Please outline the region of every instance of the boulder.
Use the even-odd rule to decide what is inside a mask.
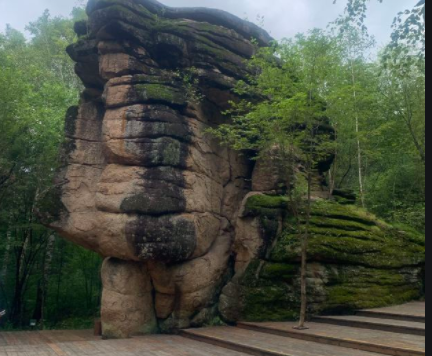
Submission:
[[[308,306],[310,314],[352,312],[356,310],[401,304],[421,297],[424,290],[425,236],[407,227],[403,229],[388,224],[362,209],[355,206],[323,200],[313,204],[308,253]],[[264,251],[256,248],[256,253],[251,255],[248,261],[242,261],[242,269],[238,270],[232,281],[222,292],[220,310],[225,320],[232,322],[236,320],[251,321],[279,321],[298,319],[300,307],[300,287],[301,243],[305,216],[295,217],[286,198],[278,196],[253,195],[247,201],[248,212],[247,219],[255,218],[261,221],[262,237],[255,241],[261,241]],[[277,216],[284,220],[282,233],[275,233]],[[243,246],[247,241],[236,241],[235,246]],[[238,234],[237,239],[244,239],[244,235]]]
[[[89,19],[74,26],[80,40],[68,47],[68,53],[76,63],[76,71],[85,86],[79,106],[69,109],[66,122],[66,142],[62,150],[63,167],[58,174],[52,197],[59,209],[46,209],[45,222],[66,238],[98,253],[107,258],[102,271],[103,283],[102,318],[104,337],[126,337],[162,329],[167,331],[192,325],[199,325],[216,316],[219,296],[230,270],[236,219],[242,200],[249,190],[253,164],[237,153],[221,145],[205,132],[226,119],[221,113],[233,98],[232,90],[237,80],[249,73],[244,61],[256,52],[255,38],[264,46],[271,41],[270,36],[258,27],[222,11],[203,9],[178,9],[166,7],[156,1],[134,0],[90,0],[87,9]]]

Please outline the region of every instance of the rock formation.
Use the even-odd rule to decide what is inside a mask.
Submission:
[[[334,201],[320,200],[313,205],[308,256],[308,306],[310,314],[350,312],[354,310],[400,304],[420,297],[424,289],[425,237],[408,227],[395,228],[355,205],[352,194],[341,192]],[[220,302],[220,308],[226,320],[232,322],[239,320],[254,321],[274,321],[298,319],[300,307],[300,276],[301,234],[298,228],[298,222],[289,211],[289,201],[286,197],[255,194],[245,198],[244,208],[239,216],[236,240],[237,259],[235,268],[237,273],[223,291]]]
[[[68,53],[76,63],[76,72],[85,86],[79,106],[69,109],[66,120],[66,141],[62,154],[64,165],[58,175],[50,208],[44,213],[46,223],[66,238],[105,257],[102,273],[103,286],[102,317],[104,337],[126,337],[137,334],[166,331],[209,323],[222,316],[226,322],[248,315],[247,293],[257,293],[243,278],[257,261],[274,256],[273,249],[285,251],[281,244],[290,244],[284,239],[274,240],[284,228],[283,208],[265,207],[272,217],[249,211],[250,199],[262,199],[263,194],[252,190],[267,190],[275,184],[270,181],[273,175],[261,171],[263,164],[254,165],[246,156],[222,146],[205,132],[229,119],[221,114],[235,98],[231,90],[237,81],[247,76],[246,59],[253,55],[257,45],[266,46],[272,39],[263,30],[222,11],[198,8],[180,9],[166,7],[154,0],[90,0],[87,9],[89,20],[74,26],[80,40],[68,48]],[[275,261],[283,260],[292,275],[296,261],[294,250],[280,253]],[[255,274],[259,281],[273,267],[267,263],[258,262],[261,272]],[[415,262],[392,267],[406,267],[414,280],[416,269],[409,269]],[[319,268],[319,284],[324,273]],[[289,279],[283,279],[284,285],[289,285]],[[261,318],[266,319],[266,308]]]

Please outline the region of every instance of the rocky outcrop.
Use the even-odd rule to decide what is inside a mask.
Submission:
[[[45,216],[48,224],[63,236],[106,257],[102,273],[103,281],[102,320],[105,337],[125,337],[159,329],[168,330],[202,324],[218,315],[216,307],[221,290],[229,276],[238,210],[244,197],[249,191],[253,165],[245,157],[222,146],[207,134],[207,130],[228,119],[221,114],[234,97],[231,91],[237,80],[247,75],[246,61],[256,50],[254,39],[262,45],[268,44],[271,38],[259,28],[222,11],[203,9],[174,9],[150,0],[90,0],[87,9],[90,21],[78,23],[74,28],[81,38],[67,50],[76,64],[76,72],[85,86],[79,107],[69,109],[66,122],[66,143],[63,150],[64,167],[57,178],[56,205]]]
[[[310,314],[349,312],[360,309],[400,304],[420,297],[424,291],[425,237],[407,227],[393,227],[354,205],[345,203],[352,194],[345,193],[344,202],[322,200],[314,203],[312,215],[308,257],[308,306]],[[289,200],[282,196],[254,195],[247,199],[243,216],[239,218],[255,228],[247,234],[238,234],[236,247],[242,257],[247,250],[247,261],[238,261],[236,275],[224,289],[220,304],[221,312],[227,320],[266,321],[291,320],[297,318],[300,307],[300,263],[302,230],[298,227],[304,223],[302,215],[299,222],[290,212]]]
[[[104,262],[102,268],[102,279],[104,290],[102,301],[102,309],[101,313],[104,317],[104,334],[105,338],[126,338],[134,334],[140,334],[153,333],[157,331],[157,322],[153,304],[153,288],[150,276],[147,268],[145,264],[135,262],[125,261],[113,258],[107,258]]]
[[[75,25],[79,40],[68,48],[68,53],[76,63],[76,72],[85,86],[79,106],[71,108],[67,113],[62,167],[44,214],[45,223],[68,239],[105,257],[102,273],[103,287],[102,310],[103,333],[106,338],[127,337],[137,334],[174,330],[213,322],[222,316],[225,321],[233,321],[259,313],[264,320],[273,316],[267,312],[285,304],[286,298],[291,298],[296,285],[291,278],[296,271],[298,257],[288,237],[284,235],[288,203],[282,198],[276,197],[281,204],[275,210],[272,199],[262,195],[262,191],[273,194],[288,190],[291,183],[285,181],[271,161],[255,163],[242,154],[221,145],[206,132],[229,119],[222,114],[236,98],[232,90],[236,82],[247,77],[248,71],[245,60],[255,53],[257,45],[264,46],[270,44],[271,37],[258,27],[221,11],[198,8],[188,9],[169,8],[153,0],[90,0],[87,9],[89,20]],[[344,278],[336,263],[330,273],[325,265],[328,261],[318,259],[316,283],[324,286],[331,278]],[[367,264],[354,260],[350,272],[366,278]],[[321,185],[324,168],[318,167],[316,196],[326,195]],[[249,283],[251,272],[258,280]],[[360,253],[354,248],[347,253]],[[268,293],[267,286],[277,294]],[[262,312],[257,309],[262,301]]]

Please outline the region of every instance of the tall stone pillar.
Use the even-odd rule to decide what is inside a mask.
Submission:
[[[126,338],[138,335],[153,333],[157,330],[157,324],[155,315],[151,281],[145,263],[124,261],[113,258],[108,258],[103,262],[102,273],[103,290],[101,315],[102,323],[103,337],[108,339],[113,338]]]

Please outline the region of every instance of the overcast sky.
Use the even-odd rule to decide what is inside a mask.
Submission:
[[[304,32],[315,27],[323,28],[343,11],[345,0],[338,0],[338,4],[333,5],[333,0],[162,0],[166,5],[175,6],[199,6],[217,8],[228,11],[242,18],[246,18],[255,22],[258,15],[265,16],[264,27],[277,39],[292,36],[299,32]],[[46,8],[54,15],[68,16],[73,6],[83,0],[0,0],[0,32],[9,24],[15,28],[23,31],[27,23],[38,18]],[[369,10],[368,25],[371,33],[375,35],[379,45],[385,44],[390,38],[392,20],[398,12],[414,6],[419,0],[385,0],[383,4],[379,4],[378,1],[373,0]]]

